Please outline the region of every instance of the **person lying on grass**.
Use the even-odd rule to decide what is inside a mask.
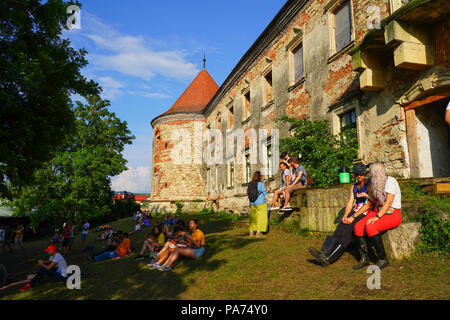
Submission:
[[[174,228],[172,234],[159,252],[154,255],[155,260],[152,261],[149,265],[151,270],[155,268],[154,266],[159,267],[169,256],[177,247],[184,248],[188,247],[192,244],[188,242],[188,238],[189,234],[188,234],[183,226],[184,222]]]
[[[136,260],[140,260],[144,259],[144,253],[148,248],[150,252],[151,257],[155,253],[159,251],[164,245],[166,240],[164,234],[160,228],[161,227],[155,226],[154,225],[152,232],[145,237],[147,238],[145,238],[140,252],[136,259]]]
[[[121,241],[119,245],[116,250],[112,251],[107,251],[101,254],[94,257],[94,261],[98,262],[101,261],[127,256],[125,255],[132,255],[131,246],[129,237],[127,233],[122,233],[121,236]]]
[[[67,281],[67,264],[65,260],[62,255],[58,251],[58,245],[50,245],[47,249],[43,249],[50,257],[48,261],[38,260],[38,265],[41,267],[37,275],[29,282],[25,286],[20,289],[21,292],[27,291],[31,289],[36,286],[39,281],[46,276],[50,277],[54,281]]]
[[[169,271],[172,269],[171,266],[178,258],[181,255],[193,259],[199,258],[204,254],[205,250],[205,237],[203,232],[199,229],[197,229],[198,225],[198,219],[191,219],[189,224],[189,228],[191,231],[191,235],[187,237],[188,243],[193,247],[180,248],[182,247],[176,247],[169,256],[164,264],[159,266],[154,267],[151,269],[157,268],[161,271]]]

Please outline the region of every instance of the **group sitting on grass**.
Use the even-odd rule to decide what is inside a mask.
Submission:
[[[181,255],[193,259],[201,258],[205,251],[205,237],[203,232],[198,227],[198,223],[197,219],[190,219],[189,225],[190,235],[181,224],[176,228],[172,234],[172,238],[167,240],[162,249],[158,253],[154,254],[154,258],[149,265],[150,269],[158,269],[161,271],[167,271],[171,270],[173,264]]]

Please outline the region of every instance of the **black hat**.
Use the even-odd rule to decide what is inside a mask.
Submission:
[[[353,169],[353,173],[356,175],[365,175],[367,171],[367,169],[366,165],[362,164],[355,164]]]

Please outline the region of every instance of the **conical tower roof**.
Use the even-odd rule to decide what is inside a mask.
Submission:
[[[204,68],[196,77],[188,87],[183,93],[176,101],[169,110],[152,120],[152,124],[157,118],[159,118],[166,115],[178,113],[191,113],[189,112],[197,113],[201,112],[205,107],[217,91],[219,87],[214,80]]]

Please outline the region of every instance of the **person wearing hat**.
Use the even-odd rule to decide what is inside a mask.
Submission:
[[[50,256],[49,261],[38,260],[38,264],[41,268],[36,276],[28,283],[19,290],[23,292],[27,291],[35,287],[40,280],[47,275],[54,281],[67,281],[67,264],[65,260],[62,255],[58,251],[58,247],[55,245],[50,245],[48,248],[43,250]]]
[[[367,190],[368,182],[366,178],[367,166],[363,164],[355,164],[353,172],[357,181],[350,189],[347,204],[345,208],[344,214],[342,219],[332,236],[327,237],[320,251],[319,251],[311,247],[308,249],[313,256],[322,266],[327,266],[337,261],[343,254],[354,239],[354,235],[353,232],[355,224],[360,220],[365,217],[366,211],[360,212],[363,206],[367,202],[368,196],[368,192]],[[350,213],[352,218],[349,218]]]

